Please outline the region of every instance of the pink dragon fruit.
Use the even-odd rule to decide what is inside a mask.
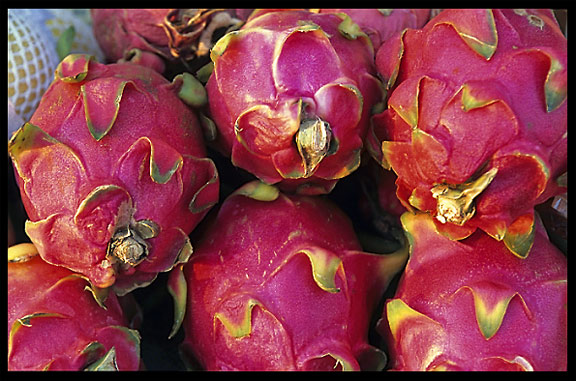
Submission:
[[[51,265],[43,261],[32,244],[27,243],[9,247],[8,252],[8,370],[138,370],[140,366],[140,334],[135,330],[128,328],[128,321],[115,294],[94,288],[86,278],[65,268]]]
[[[189,80],[186,75],[179,76],[171,83],[149,68],[129,63],[105,65],[97,63],[82,55],[70,55],[62,61],[56,71],[55,79],[45,94],[30,121],[17,131],[9,143],[9,153],[13,162],[23,201],[29,219],[26,223],[26,231],[44,260],[52,264],[66,267],[87,276],[95,286],[103,288],[115,284],[116,292],[123,293],[151,282],[159,272],[168,271],[177,263],[186,261],[192,251],[188,235],[218,199],[219,181],[215,165],[206,156],[202,133],[195,114],[178,98],[177,93],[186,98]]]
[[[207,55],[213,44],[212,39],[214,33],[218,28],[227,27],[233,27],[240,24],[242,20],[236,19],[234,10],[210,9],[92,9],[91,14],[93,21],[94,35],[109,61],[115,62],[131,56],[136,48],[142,53],[137,59],[160,72],[164,72],[166,63],[182,60],[186,61],[199,56]]]
[[[191,259],[181,272],[176,269],[170,274],[170,288],[176,302],[175,333],[185,314],[184,327],[186,336],[181,349],[186,358],[196,358],[205,370],[334,370],[382,369],[385,362],[384,353],[367,343],[371,315],[392,276],[402,268],[407,258],[407,250],[387,255],[370,254],[362,251],[349,220],[334,204],[319,196],[283,195],[276,187],[255,181],[243,186],[229,196],[202,233]]]
[[[317,14],[302,10],[255,10],[240,30],[228,33],[217,42],[211,52],[214,69],[207,86],[211,114],[217,129],[216,145],[225,155],[230,156],[233,164],[250,172],[266,183],[279,185],[285,190],[309,194],[328,193],[339,179],[349,174],[359,166],[364,136],[367,131],[371,107],[381,99],[381,83],[375,78],[374,53],[368,37],[344,14]]]
[[[528,370],[565,371],[567,366],[567,259],[548,239],[542,226],[537,222],[533,250],[526,260],[506,253],[506,246],[479,230],[463,241],[453,241],[438,232],[431,216],[423,213],[414,214],[407,212],[401,218],[411,242],[410,257],[394,298],[388,301],[378,329],[387,340],[393,370]]]
[[[557,185],[556,180],[567,168],[567,42],[550,10],[485,10],[461,9],[443,11],[420,30],[408,29],[387,41],[377,53],[376,64],[390,90],[387,109],[373,118],[373,130],[368,139],[371,150],[386,168],[392,168],[398,176],[397,196],[408,209],[428,212],[436,216],[438,229],[453,239],[463,239],[479,228],[498,240],[503,240],[514,254],[524,257],[530,252],[534,227],[534,206],[565,190]]]
[[[430,9],[319,9],[319,13],[344,13],[350,16],[353,21],[359,25],[362,29],[371,39],[374,49],[378,49],[384,42],[396,33],[401,31],[406,28],[422,28],[430,18]]]

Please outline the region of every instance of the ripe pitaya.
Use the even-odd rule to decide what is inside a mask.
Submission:
[[[128,328],[128,321],[115,294],[94,288],[86,278],[67,269],[45,263],[37,253],[33,245],[28,243],[9,247],[8,252],[8,370],[84,370],[88,369],[123,370],[138,370],[140,366],[140,334],[135,330]]]
[[[226,199],[218,213],[202,233],[189,263],[180,272],[176,269],[171,273],[170,286],[176,302],[176,330],[185,311],[184,329],[186,336],[181,348],[184,356],[197,359],[206,370],[334,370],[382,369],[385,362],[384,353],[368,344],[367,338],[371,316],[391,277],[402,268],[407,258],[407,250],[387,255],[370,254],[362,251],[349,220],[334,204],[318,196],[284,195],[275,187],[257,181],[246,184]]]
[[[284,189],[308,194],[329,192],[339,179],[347,175],[359,166],[364,136],[367,130],[371,107],[381,99],[380,82],[375,78],[374,53],[369,39],[349,17],[343,14],[317,14],[302,10],[266,11],[256,10],[240,30],[228,33],[217,42],[211,52],[214,68],[207,85],[211,113],[218,131],[216,144],[223,153],[230,156],[233,164],[250,172],[269,184],[278,184]]]
[[[462,239],[479,228],[498,240],[503,240],[512,252],[521,257],[528,255],[532,242],[535,205],[562,191],[555,181],[567,168],[567,42],[550,10],[485,10],[462,9],[443,11],[420,30],[408,29],[385,43],[377,53],[376,64],[390,90],[387,110],[373,118],[374,133],[369,136],[378,139],[376,151],[385,167],[390,167],[398,174],[397,195],[407,208],[429,212],[437,217],[438,230],[455,239]]]
[[[371,39],[374,49],[378,49],[384,42],[396,33],[401,31],[406,28],[422,28],[430,18],[430,9],[354,9],[320,9],[319,13],[344,13],[350,16],[353,21],[359,25],[362,29]]]
[[[113,62],[124,59],[132,55],[134,49],[140,50],[142,55],[140,59],[160,72],[164,71],[166,62],[181,60],[189,60],[198,56],[207,55],[213,44],[212,37],[217,28],[238,26],[241,21],[235,18],[233,10],[211,9],[91,9],[94,33],[107,59]]]
[[[41,98],[53,79],[53,73],[62,57],[70,53],[80,52],[93,55],[98,58],[102,56],[92,32],[87,9],[8,9],[8,138],[31,117]],[[73,37],[70,41],[62,36]]]
[[[44,260],[52,264],[63,266],[87,276],[95,286],[103,288],[115,283],[118,292],[123,293],[152,281],[158,272],[171,270],[175,263],[186,261],[192,250],[188,235],[218,199],[218,176],[213,162],[206,157],[202,134],[196,116],[178,97],[176,93],[186,93],[187,76],[179,76],[171,83],[151,69],[130,63],[102,65],[82,55],[70,55],[62,61],[56,71],[56,77],[30,121],[17,131],[9,143],[9,153],[12,158],[23,201],[30,220],[26,222],[26,231]]]
[[[393,370],[567,370],[567,259],[548,239],[542,226],[538,222],[532,252],[526,260],[506,253],[506,246],[479,230],[463,241],[453,241],[438,232],[431,216],[423,213],[413,214],[407,211],[401,219],[411,241],[410,258],[399,284],[395,297],[387,302],[379,330],[387,338]]]

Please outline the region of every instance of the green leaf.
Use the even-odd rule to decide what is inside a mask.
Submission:
[[[21,244],[14,245],[8,248],[8,262],[25,262],[29,260],[33,257],[39,254],[35,246],[31,243],[19,243]]]
[[[187,283],[183,271],[183,265],[180,265],[175,268],[172,271],[167,284],[168,291],[172,297],[174,302],[174,320],[172,328],[168,338],[169,339],[174,337],[180,328],[185,316],[187,299]]]
[[[81,86],[81,91],[84,107],[86,123],[92,136],[96,141],[100,141],[110,130],[114,124],[117,118],[124,89],[127,84],[132,82],[113,77],[101,78],[90,81]]]
[[[119,210],[126,211],[126,216],[118,216],[122,219],[117,223],[120,225],[126,225],[132,216],[128,213],[132,210],[132,201],[129,192],[122,187],[112,184],[104,184],[93,188],[90,192],[80,203],[77,209],[73,220],[75,224],[79,224],[80,220],[85,218],[96,210],[100,213],[104,203],[113,200],[121,200],[123,204],[127,204],[125,208],[118,208]]]
[[[150,173],[150,176],[156,183],[163,184],[167,183],[172,177],[175,172],[182,166],[183,160],[181,157],[174,160],[172,166],[166,170],[162,171],[158,164],[158,156],[155,155],[154,149],[155,147],[151,145]]]
[[[386,303],[386,310],[387,318],[390,330],[395,340],[399,340],[398,334],[402,325],[411,320],[415,320],[419,321],[419,324],[437,326],[438,329],[443,330],[442,326],[438,322],[423,314],[413,309],[400,299],[392,299]]]
[[[91,292],[95,300],[100,307],[106,310],[107,310],[107,305],[106,307],[105,303],[109,294],[110,288],[100,288],[92,285],[88,278],[86,277],[82,277],[90,284],[86,286],[85,285],[85,290]]]
[[[203,84],[195,77],[189,73],[185,72],[178,75],[173,79],[173,83],[181,82],[181,86],[177,96],[188,105],[192,107],[201,107],[207,104],[207,93],[205,88]]]
[[[493,282],[486,281],[474,284],[470,286],[464,286],[458,289],[455,294],[466,289],[472,293],[474,300],[476,318],[479,329],[485,339],[489,340],[498,332],[508,308],[510,302],[516,295],[522,303],[527,316],[531,317],[532,315],[524,300],[518,292],[506,286]]]
[[[81,356],[86,358],[86,364],[91,364],[99,360],[100,353],[104,351],[105,351],[105,349],[104,345],[96,341],[93,341],[88,344],[81,352]]]
[[[8,357],[9,359],[13,348],[14,337],[17,333],[22,327],[32,327],[32,320],[40,318],[49,318],[53,317],[60,318],[64,318],[65,316],[58,313],[44,312],[35,313],[24,316],[14,321],[10,330],[8,340]]]
[[[239,316],[231,316],[227,313],[223,312],[216,312],[214,319],[218,319],[224,326],[230,335],[235,338],[240,338],[248,336],[251,332],[251,325],[252,309],[257,305],[261,306],[261,304],[258,300],[249,297],[245,294],[246,300],[242,301],[241,307],[237,309],[239,312]]]
[[[198,70],[196,73],[196,77],[201,83],[206,84],[208,81],[214,69],[214,64],[213,62],[209,62]]]
[[[312,273],[315,283],[323,290],[332,293],[340,292],[340,289],[336,287],[335,280],[337,271],[342,268],[342,260],[337,255],[330,251],[319,247],[311,247],[307,248],[301,249],[298,252],[306,255],[310,260],[312,268]]]
[[[520,258],[525,259],[528,255],[533,245],[535,236],[534,221],[534,214],[530,213],[519,217],[508,227],[504,236],[503,241],[508,249],[515,255]]]
[[[55,78],[67,83],[80,83],[87,77],[90,61],[96,59],[92,56],[84,54],[71,54],[67,56],[60,62],[55,71]]]
[[[386,87],[386,91],[388,91],[395,85],[400,69],[401,64],[404,54],[405,47],[403,39],[406,32],[409,28],[404,28],[397,37],[391,37],[394,39],[395,45],[393,45],[396,49],[396,58],[394,61],[394,67],[390,69],[390,75],[386,82],[386,77],[383,78],[385,82]]]
[[[128,150],[123,155],[120,160],[120,168],[124,165],[130,166],[136,163],[141,166],[139,170],[144,171],[148,165],[150,178],[157,184],[166,184],[183,165],[184,160],[182,155],[168,143],[160,139],[142,136],[132,144]]]
[[[277,187],[265,183],[257,180],[255,180],[246,184],[235,191],[231,195],[240,195],[251,198],[255,200],[262,201],[273,201],[277,199],[280,193]]]
[[[454,27],[460,36],[470,48],[488,60],[493,56],[497,47],[498,39],[494,16],[492,10],[488,9],[480,9],[478,10],[471,10],[465,14],[468,17],[462,17],[456,22],[449,23]]]
[[[354,22],[350,16],[342,12],[339,16],[343,17],[343,21],[338,25],[338,30],[342,36],[349,40],[354,40],[361,36],[366,37],[367,36],[357,23]]]
[[[482,97],[483,94],[476,89],[472,86],[468,84],[464,84],[461,89],[462,95],[461,99],[462,105],[463,110],[466,112],[471,110],[489,105],[500,100],[498,99],[493,99],[489,97]]]
[[[233,31],[226,34],[217,41],[212,48],[210,52],[210,57],[213,63],[216,64],[218,58],[223,55],[231,41],[237,38],[242,31],[236,30],[238,31]]]
[[[118,367],[116,363],[116,352],[113,346],[103,357],[88,366],[83,370],[88,371],[119,371]]]
[[[134,358],[140,358],[141,349],[140,348],[141,337],[138,331],[124,326],[109,326],[102,329],[113,332],[107,332],[109,337],[113,337],[121,342],[120,349],[123,358],[130,356]],[[100,358],[83,369],[86,371],[118,371],[116,349],[114,346]]]
[[[389,101],[389,107],[393,109],[410,127],[414,128],[418,126],[419,116],[419,98],[420,88],[422,80],[430,77],[424,76],[412,78],[410,81],[406,81],[402,84],[412,91],[393,92]]]
[[[83,233],[83,237],[95,244],[106,246],[111,237],[110,225],[117,226],[126,226],[130,221],[134,212],[133,204],[130,195],[125,189],[113,184],[106,184],[95,187],[81,202],[73,217],[73,221],[76,227]]]
[[[309,359],[306,361],[313,361],[317,359],[319,360],[328,357],[332,358],[334,362],[334,370],[348,371],[352,371],[359,370],[356,365],[352,356],[343,356],[330,352],[324,354],[324,355]],[[346,357],[352,357],[352,358],[346,359]]]
[[[545,90],[546,106],[547,112],[553,111],[562,105],[567,97],[567,73],[566,69],[559,60],[549,55],[551,64],[545,83]]]
[[[60,144],[59,141],[48,134],[39,127],[30,123],[25,123],[21,128],[17,130],[8,143],[8,152],[15,163],[17,163],[18,159],[22,153],[31,150],[46,147],[55,144]]]
[[[196,180],[205,181],[194,194],[188,206],[189,210],[193,213],[201,213],[210,209],[217,203],[219,191],[219,175],[216,167],[213,161],[209,158],[194,158],[197,168],[197,173]],[[201,168],[203,167],[207,178],[203,179],[199,176]]]
[[[67,29],[63,31],[57,42],[56,50],[60,60],[64,59],[70,52],[76,34],[75,27],[72,25],[67,28]]]

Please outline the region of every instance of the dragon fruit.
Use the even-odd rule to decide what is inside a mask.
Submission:
[[[138,49],[141,53],[138,59],[160,72],[164,72],[166,68],[166,63],[182,60],[186,61],[199,56],[207,55],[213,44],[212,39],[214,33],[218,28],[227,27],[233,27],[240,24],[241,20],[235,18],[234,10],[210,9],[92,9],[91,14],[93,21],[94,33],[108,60],[114,62],[125,59],[133,54],[133,49]]]
[[[372,152],[384,167],[392,169],[398,175],[397,196],[407,208],[431,213],[437,217],[436,223],[439,230],[454,239],[463,239],[479,228],[497,240],[502,240],[515,255],[525,258],[531,250],[534,225],[534,206],[565,190],[555,180],[567,170],[567,42],[550,10],[484,10],[462,9],[442,11],[421,30],[408,29],[385,42],[377,53],[376,64],[389,89],[388,109],[373,117],[373,129],[367,140]]]
[[[45,94],[30,121],[17,131],[9,143],[9,153],[12,159],[23,202],[27,212],[26,232],[45,261],[83,274],[97,287],[104,288],[114,284],[118,293],[126,293],[136,287],[148,285],[159,272],[168,271],[177,263],[186,261],[192,251],[188,235],[218,199],[219,183],[217,171],[212,161],[206,157],[202,133],[195,114],[176,94],[187,98],[189,80],[186,75],[179,76],[171,83],[150,68],[130,63],[103,65],[83,55],[69,55],[57,67],[54,81]]]
[[[414,214],[407,212],[401,218],[411,242],[410,257],[394,298],[387,301],[383,317],[378,326],[380,332],[387,340],[393,370],[528,370],[565,371],[567,366],[567,261],[565,256],[550,242],[541,224],[537,222],[533,250],[526,260],[507,254],[507,246],[479,230],[463,241],[453,241],[439,233],[430,215],[422,213]]]
[[[343,14],[317,14],[302,10],[255,10],[241,29],[227,34],[218,41],[210,53],[215,66],[207,84],[210,111],[218,133],[214,144],[221,152],[230,157],[234,165],[244,169],[268,184],[278,184],[283,190],[308,194],[328,193],[340,179],[359,167],[364,135],[367,131],[371,107],[382,99],[381,84],[375,77],[374,53],[369,39],[349,17]]]
[[[18,9],[8,9],[8,138],[30,118],[38,104],[42,95],[51,83],[53,74],[61,58],[72,52],[80,52],[93,55],[98,58],[102,55],[93,36],[87,9]],[[70,36],[72,31],[73,39],[68,40],[62,36]],[[60,56],[64,49],[68,51]]]
[[[116,295],[93,287],[84,276],[72,272],[65,268],[51,265],[43,261],[32,244],[27,243],[9,247],[8,252],[9,261],[8,266],[8,370],[138,370],[140,366],[140,336],[137,330],[128,328],[128,319],[123,311]]]
[[[230,195],[203,230],[189,263],[171,271],[169,284],[176,303],[174,333],[184,319],[185,338],[181,350],[186,359],[197,359],[205,370],[334,370],[381,369],[385,363],[384,353],[369,344],[367,340],[371,316],[391,277],[402,268],[407,258],[407,249],[386,256],[363,252],[347,216],[328,200],[319,196],[287,195],[280,193],[277,187],[255,181],[246,184]]]
[[[318,9],[319,13],[344,13],[350,16],[353,21],[357,23],[370,38],[372,42],[374,49],[378,49],[384,42],[396,33],[401,31],[406,28],[422,28],[430,18],[430,9]]]

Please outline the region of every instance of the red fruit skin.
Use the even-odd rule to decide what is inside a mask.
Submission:
[[[550,242],[543,227],[538,223],[532,253],[525,259],[506,254],[507,247],[479,230],[463,241],[452,241],[438,232],[430,216],[406,212],[401,219],[411,241],[411,255],[393,300],[388,301],[378,328],[390,349],[391,369],[396,370],[454,370],[471,371],[490,370],[494,371],[511,370],[565,371],[567,366],[567,258]],[[490,319],[490,311],[499,311],[503,316],[500,327]],[[488,313],[481,313],[481,300],[487,307]],[[484,334],[481,325],[489,334]]]
[[[287,370],[382,369],[384,359],[381,352],[367,343],[367,335],[371,315],[392,276],[405,264],[406,254],[385,256],[362,252],[349,220],[336,206],[323,198],[281,194],[273,201],[258,201],[245,192],[236,192],[226,199],[218,213],[210,222],[195,245],[195,252],[180,276],[176,270],[170,276],[173,285],[179,277],[187,282],[187,303],[184,323],[185,337],[181,349],[186,357],[195,358],[205,370]]]
[[[406,28],[418,29],[423,27],[429,19],[430,15],[430,9],[386,9],[382,10],[376,9],[320,9],[319,13],[346,13],[358,24],[371,39],[375,51],[387,40],[395,34]]]
[[[138,49],[154,58],[157,63],[157,68],[160,73],[165,69],[161,57],[170,57],[169,44],[169,37],[162,26],[171,9],[92,9],[91,13],[94,35],[109,62],[114,62],[126,58],[126,54],[132,49]]]
[[[461,227],[453,223],[437,224],[446,234],[461,238],[480,228],[497,239],[502,239],[511,225],[524,215],[532,216],[534,206],[565,190],[557,185],[556,180],[567,168],[567,103],[566,98],[567,60],[567,42],[550,10],[481,10],[462,9],[443,11],[420,30],[409,29],[388,40],[377,52],[376,64],[389,90],[388,109],[374,117],[369,145],[379,161],[397,173],[397,196],[408,209],[436,213],[437,202],[430,189],[439,184],[460,184],[493,168],[498,170],[494,180],[476,199],[476,214]]]
[[[287,191],[308,194],[329,193],[338,180],[356,169],[360,162],[360,156],[372,106],[381,100],[380,82],[375,78],[374,52],[366,35],[346,38],[339,29],[345,15],[311,13],[304,10],[258,10],[253,12],[240,30],[226,35],[216,44],[211,54],[214,70],[207,84],[210,112],[218,131],[214,145],[224,154],[231,157],[233,164],[248,171],[269,184],[277,184]],[[308,171],[306,161],[300,152],[296,140],[302,120],[319,118],[329,124],[332,135],[329,152],[312,171]]]
[[[181,81],[169,82],[152,69],[129,63],[105,65],[89,60],[82,56],[69,56],[60,65],[55,79],[43,97],[29,124],[24,125],[10,142],[9,148],[22,198],[29,220],[26,224],[27,233],[44,260],[86,275],[98,287],[116,286],[118,291],[123,293],[153,280],[158,272],[168,270],[185,256],[184,252],[189,243],[188,235],[218,199],[219,180],[214,164],[206,156],[202,133],[196,115],[177,96]],[[156,225],[157,235],[146,240],[148,255],[136,266],[117,266],[114,259],[107,255],[108,245],[116,231],[127,224],[134,228],[138,221],[151,221]]]
[[[91,9],[91,13],[94,34],[108,61],[112,62],[127,59],[134,53],[134,49],[140,50],[142,55],[138,60],[143,64],[153,68],[160,73],[164,72],[167,63],[195,58],[198,53],[206,54],[212,45],[203,47],[199,46],[200,40],[204,41],[203,33],[212,20],[213,15],[221,13],[228,13],[230,17],[223,20],[224,24],[215,26],[224,26],[228,23],[233,24],[236,19],[231,18],[237,13],[233,10],[187,9]],[[247,17],[243,12],[240,16]]]
[[[118,370],[140,370],[139,336],[137,332],[127,328],[128,322],[114,293],[109,293],[105,303],[106,309],[102,308],[96,301],[89,289],[90,285],[86,279],[62,267],[54,266],[43,261],[40,256],[35,256],[28,261],[8,264],[8,281],[7,285],[8,305],[8,370],[82,370],[114,347],[116,355],[116,363]],[[30,318],[28,326],[19,324],[17,320],[34,314],[49,314]],[[101,345],[88,351],[88,345],[96,342]]]

